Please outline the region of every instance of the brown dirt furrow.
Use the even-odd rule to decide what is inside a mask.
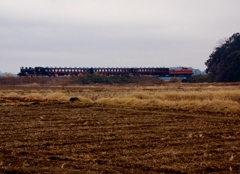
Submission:
[[[217,115],[186,113],[153,111],[123,108],[91,107],[79,107],[68,104],[32,104],[27,105],[0,105],[0,173],[227,173],[231,172],[236,173],[240,173],[240,117],[232,115]]]

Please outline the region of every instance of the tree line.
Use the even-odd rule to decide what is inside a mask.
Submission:
[[[240,33],[236,33],[224,41],[218,46],[214,49],[214,51],[210,54],[209,59],[204,63],[207,67],[206,72],[211,80],[215,82],[235,82],[240,81]]]

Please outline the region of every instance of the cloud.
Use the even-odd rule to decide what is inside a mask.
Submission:
[[[219,40],[225,37],[229,37],[240,29],[238,10],[240,5],[240,1],[236,0],[227,1],[225,0],[213,0],[209,1],[205,0],[180,0],[151,0],[147,1],[143,0],[132,0],[128,1],[124,0],[104,0],[100,1],[94,0],[83,1],[73,0],[68,1],[60,0],[23,0],[19,1],[9,0],[0,0],[0,59],[5,61],[0,68],[1,71],[11,71],[17,67],[24,65],[29,66],[144,66],[192,66],[196,68],[205,69],[204,63]]]

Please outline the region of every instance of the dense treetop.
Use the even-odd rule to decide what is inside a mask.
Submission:
[[[209,58],[205,63],[207,67],[206,72],[214,81],[225,82],[229,82],[240,81],[240,35],[239,33],[235,33],[229,38],[224,41],[225,42],[219,45],[221,46],[216,47],[212,53],[209,57]]]

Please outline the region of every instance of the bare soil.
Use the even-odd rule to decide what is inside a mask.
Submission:
[[[142,110],[123,108],[91,107],[87,107],[70,103],[21,104],[1,103],[0,110],[0,173],[116,173],[232,173],[240,173],[240,120],[239,116],[211,115],[203,115],[182,113]]]

